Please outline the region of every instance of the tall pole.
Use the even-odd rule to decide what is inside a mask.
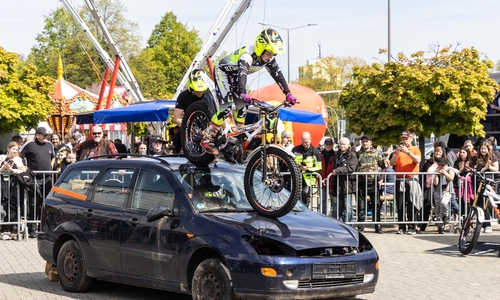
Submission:
[[[270,26],[282,29],[287,31],[287,71],[288,77],[287,81],[290,82],[290,43],[289,32],[292,30],[310,26],[315,26],[319,24],[308,24],[296,27],[290,28],[286,28],[264,22],[259,22],[257,23],[266,26]]]
[[[392,61],[391,60],[391,25],[390,8],[390,0],[388,0],[388,62]]]

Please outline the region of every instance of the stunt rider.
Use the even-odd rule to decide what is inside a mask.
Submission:
[[[240,127],[244,124],[248,106],[251,104],[252,100],[246,93],[247,75],[258,71],[263,67],[265,67],[286,96],[287,104],[290,106],[296,104],[296,98],[291,94],[287,83],[274,57],[276,54],[284,54],[284,44],[282,39],[278,33],[272,28],[268,28],[260,33],[257,37],[254,45],[246,46],[236,50],[221,60],[216,67],[214,72],[216,85],[216,92],[219,103],[219,110],[212,117],[209,125],[205,131],[201,144],[207,153],[214,155],[218,155],[218,150],[215,145],[214,140],[222,124],[231,112],[233,99],[235,101],[237,114],[234,118],[237,126]]]
[[[205,99],[205,93],[208,89],[206,82],[202,79],[202,75],[204,71],[200,69],[195,69],[190,73],[187,84],[187,89],[180,93],[177,99],[173,116],[173,121],[181,128],[182,119],[184,111],[188,108],[188,106],[197,101]]]

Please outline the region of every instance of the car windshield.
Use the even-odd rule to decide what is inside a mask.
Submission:
[[[245,196],[243,184],[244,174],[244,170],[236,169],[231,171],[213,168],[211,169],[191,169],[178,171],[174,172],[186,191],[194,208],[200,212],[226,211],[228,212],[253,210]]]

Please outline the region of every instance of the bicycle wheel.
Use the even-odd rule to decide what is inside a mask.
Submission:
[[[204,101],[197,101],[188,106],[184,114],[181,126],[181,133],[183,138],[181,138],[182,148],[187,159],[192,163],[204,165],[208,164],[214,160],[215,156],[207,153],[201,145],[200,143],[203,137],[203,132],[208,126],[211,114],[210,115],[207,103]]]
[[[465,255],[470,253],[474,248],[478,240],[480,234],[481,224],[478,219],[478,212],[476,207],[472,207],[466,218],[463,223],[459,239],[459,249],[461,253]]]
[[[300,172],[296,163],[284,150],[277,148],[268,148],[266,158],[262,158],[262,150],[254,150],[260,152],[251,158],[247,165],[245,172],[244,179],[245,194],[251,206],[260,214],[266,217],[273,218],[281,217],[291,211],[295,206],[301,194],[302,186],[302,181]],[[264,162],[267,166],[266,177],[263,181],[263,172]]]

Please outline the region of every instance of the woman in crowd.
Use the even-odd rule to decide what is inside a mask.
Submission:
[[[474,163],[470,152],[469,147],[464,145],[459,149],[457,160],[455,161],[454,168],[458,170],[459,179],[455,187],[456,191],[455,190],[456,197],[459,197],[460,202],[462,209],[461,208],[462,215],[466,214],[469,208],[470,202],[474,198],[473,185],[471,180],[471,176],[466,176],[468,172],[468,169],[473,167]],[[465,186],[467,186],[467,190],[464,190]],[[467,180],[467,184],[465,184],[465,180]]]

